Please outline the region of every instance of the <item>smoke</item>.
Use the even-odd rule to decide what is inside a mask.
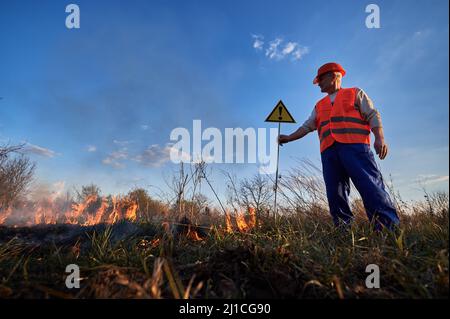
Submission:
[[[36,183],[32,186],[29,196],[28,196],[30,200],[35,201],[39,201],[45,199],[55,200],[59,197],[63,196],[64,194],[66,183],[65,181],[58,181],[51,184],[42,182]]]

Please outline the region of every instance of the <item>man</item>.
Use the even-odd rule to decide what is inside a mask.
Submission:
[[[391,230],[399,225],[399,219],[395,208],[385,188],[382,177],[370,147],[370,130],[374,135],[375,139],[374,146],[376,153],[382,161],[388,153],[388,147],[385,141],[379,113],[373,106],[372,102],[364,91],[358,88],[341,88],[342,77],[347,73],[339,63],[327,63],[320,67],[312,84],[318,84],[322,92],[329,95],[318,101],[309,118],[298,130],[289,135],[280,135],[277,140],[281,145],[302,138],[311,131],[318,130],[323,172],[330,212],[336,225],[349,225],[353,219],[353,215],[349,206],[348,199],[350,191],[350,178],[361,195],[369,220],[374,223],[375,229],[380,230],[384,226]]]

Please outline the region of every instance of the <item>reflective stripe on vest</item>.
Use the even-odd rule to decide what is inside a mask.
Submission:
[[[356,94],[357,88],[351,88],[349,89],[340,89],[336,95],[335,100],[333,104],[328,96],[319,101],[316,105],[316,124],[320,141],[320,148],[322,152],[329,147],[336,141],[343,143],[361,143],[370,144],[370,126],[362,117],[359,111],[355,106]]]

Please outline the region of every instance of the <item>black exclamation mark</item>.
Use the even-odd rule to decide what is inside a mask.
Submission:
[[[282,115],[281,117],[282,111],[282,106],[280,106],[278,107],[279,115],[278,119],[281,120],[282,120]]]

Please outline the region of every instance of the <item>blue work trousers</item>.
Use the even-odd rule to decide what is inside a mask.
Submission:
[[[369,219],[373,224],[376,230],[381,230],[384,226],[391,230],[399,225],[399,219],[394,205],[390,197],[385,188],[381,172],[379,170],[375,161],[374,155],[370,148],[370,145],[361,143],[347,144],[335,142],[334,144],[321,153],[323,173],[330,212],[334,221],[335,225],[348,225],[353,221],[353,216],[348,201],[348,197],[350,193],[350,179],[351,179],[362,198],[366,213]]]

